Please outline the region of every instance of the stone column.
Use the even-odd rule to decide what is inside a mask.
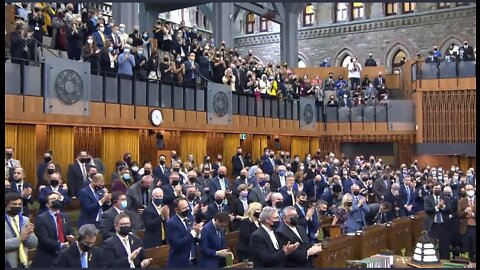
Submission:
[[[303,3],[290,3],[274,3],[275,9],[282,19],[282,23],[280,26],[280,51],[281,57],[280,59],[281,63],[287,62],[289,67],[298,67],[298,17],[299,13],[303,8]]]
[[[132,27],[139,24],[139,3],[124,3],[112,2],[112,14],[115,20],[115,23],[119,25],[121,23],[125,24],[126,30],[128,34],[132,31]]]
[[[384,3],[380,3],[374,2],[375,3],[370,3],[370,18],[380,18],[384,17],[385,14],[384,9]]]
[[[232,23],[234,11],[234,7],[233,3],[217,2],[219,3],[213,3],[213,12],[214,16],[213,27],[213,34],[216,46],[220,46],[222,40],[224,40],[227,48],[232,48],[234,44],[233,42],[232,27]]]

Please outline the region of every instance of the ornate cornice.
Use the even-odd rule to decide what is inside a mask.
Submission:
[[[413,27],[435,24],[439,23],[443,24],[447,21],[458,20],[464,20],[467,18],[476,17],[476,5],[469,5],[469,6],[426,12],[408,14],[356,21],[344,23],[338,23],[326,26],[315,26],[299,29],[298,35],[298,39],[302,40],[327,37],[342,35],[352,33],[359,33],[375,31],[387,29],[390,30],[398,28]],[[280,32],[273,33],[244,35],[234,38],[234,43],[236,47],[241,46],[248,46],[280,42]]]

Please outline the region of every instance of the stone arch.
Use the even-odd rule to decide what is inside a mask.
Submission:
[[[449,47],[452,43],[460,47],[466,39],[458,36],[452,35],[443,40],[438,47],[443,56],[448,49]]]
[[[299,64],[301,60],[302,61],[305,63],[305,67],[309,67],[310,66],[310,62],[308,58],[304,53],[300,52],[298,54],[298,60],[299,58],[297,65],[298,67],[298,62]]]
[[[386,69],[388,73],[393,73],[393,62],[394,58],[399,51],[403,51],[406,55],[407,59],[411,59],[413,54],[405,44],[398,42],[393,45],[390,48],[387,52],[384,59],[385,59],[384,63]]]
[[[342,63],[345,58],[346,57],[348,56],[355,57],[353,56],[358,57],[358,54],[357,54],[351,49],[347,47],[343,48],[335,55],[333,63],[333,66],[337,66],[335,67],[341,66]]]

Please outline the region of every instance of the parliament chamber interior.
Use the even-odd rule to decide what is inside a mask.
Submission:
[[[476,2],[240,2],[170,3],[150,1],[144,2],[7,2],[5,8],[5,268],[433,268],[476,268]]]

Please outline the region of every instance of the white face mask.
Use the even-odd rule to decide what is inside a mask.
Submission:
[[[99,28],[100,32],[104,32],[105,28],[103,27],[101,27]]]
[[[134,172],[137,172],[139,169],[139,167],[135,166],[130,169]]]
[[[87,42],[88,44],[92,44],[93,43],[93,39],[88,39]]]
[[[467,192],[467,196],[472,197],[475,195],[475,191],[474,190],[470,190],[468,191]]]

